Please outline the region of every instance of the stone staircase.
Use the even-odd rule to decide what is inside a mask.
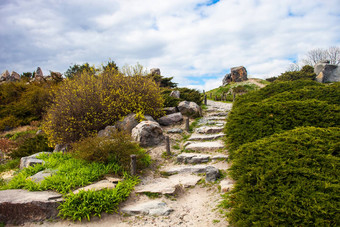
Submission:
[[[160,172],[162,176],[151,180],[147,180],[136,187],[135,193],[159,195],[167,195],[176,196],[186,190],[190,193],[190,189],[196,186],[198,182],[215,182],[220,176],[220,170],[227,170],[228,164],[226,161],[228,157],[223,140],[224,135],[223,131],[228,112],[231,110],[232,105],[230,104],[208,101],[208,108],[203,114],[207,116],[202,117],[194,131],[186,141],[182,142],[181,147],[182,152],[173,156],[172,160],[160,168]],[[135,206],[131,205],[122,208],[121,211],[128,214],[139,214],[158,213],[150,206],[150,201],[142,201],[144,202],[135,204]],[[169,215],[174,209],[170,207],[164,209],[168,204],[162,204],[161,208],[163,215]],[[221,186],[230,187],[231,182],[226,180],[221,180]],[[147,207],[152,210],[141,210],[137,211],[135,207]],[[155,206],[159,206],[159,201],[156,199]]]

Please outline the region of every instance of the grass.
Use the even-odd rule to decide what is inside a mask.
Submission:
[[[1,173],[11,170],[19,168],[20,161],[19,157],[18,159],[9,160],[5,163],[0,165],[0,173]]]

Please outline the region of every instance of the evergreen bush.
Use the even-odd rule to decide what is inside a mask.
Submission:
[[[226,200],[221,204],[227,209],[232,208],[228,214],[230,223],[235,226],[340,226],[340,215],[339,211],[340,203],[340,128],[327,128],[301,127],[245,144],[233,152],[230,174],[237,181],[231,193],[225,195]]]

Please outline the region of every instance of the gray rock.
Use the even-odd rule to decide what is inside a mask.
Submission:
[[[177,108],[178,107],[167,107],[162,109],[165,111],[166,115],[167,115],[179,112]]]
[[[63,80],[62,75],[60,72],[51,72],[51,75],[52,79],[58,82],[62,81]]]
[[[213,160],[217,160],[222,159],[227,160],[228,159],[228,155],[224,155],[220,154],[222,155],[215,155],[212,157],[210,158]]]
[[[35,73],[34,79],[32,80],[39,82],[45,82],[46,80],[43,75],[43,73],[40,67],[38,67]]]
[[[13,71],[12,72],[9,78],[9,81],[19,81],[21,78],[19,74],[17,72]]]
[[[0,78],[0,82],[4,81],[8,81],[10,77],[10,74],[8,70],[6,70],[1,74]]]
[[[137,204],[129,205],[131,206],[123,207],[121,210],[122,212],[130,215],[140,215],[163,216],[167,216],[174,210],[170,208],[169,208],[166,203],[160,201],[155,200],[151,201]]]
[[[178,106],[179,111],[184,115],[188,116],[197,117],[202,116],[202,111],[201,107],[194,102],[184,101],[183,101],[179,103]]]
[[[25,167],[33,166],[37,164],[44,164],[44,161],[37,158],[36,157],[41,154],[45,153],[46,154],[51,154],[51,152],[40,152],[35,154],[34,154],[30,156],[22,157],[20,161],[20,169],[27,168]]]
[[[175,90],[171,92],[170,95],[171,97],[178,98],[179,100],[180,96],[180,91],[176,90]]]
[[[158,68],[153,68],[151,69],[150,70],[150,74],[155,75],[161,75],[160,69]]]
[[[30,177],[29,178],[34,181],[34,182],[39,183],[45,179],[47,177],[48,177],[52,176],[53,172],[48,170],[44,170],[42,171],[41,171]]]
[[[169,133],[179,134],[183,132],[183,130],[179,128],[172,128],[174,129],[170,129],[166,132]]]
[[[183,117],[181,113],[179,112],[177,113],[176,113],[164,116],[160,118],[159,118],[158,122],[162,125],[166,126],[181,122],[182,120],[183,122]]]
[[[36,135],[43,135],[44,133],[44,131],[40,129],[36,132]]]
[[[68,144],[56,144],[55,148],[53,152],[60,152],[64,153],[67,152],[70,147],[70,145]]]
[[[108,126],[104,129],[99,131],[97,135],[99,137],[111,137],[116,131],[116,127],[114,126]]]
[[[183,153],[177,156],[177,162],[181,163],[185,163],[196,164],[209,162],[210,158],[210,155],[207,155],[195,153]]]
[[[13,190],[6,190],[0,191],[0,221],[9,224],[14,224],[16,225],[31,221],[41,221],[46,219],[55,218],[57,217],[58,212],[57,208],[62,200],[62,195],[58,193],[50,191],[43,191],[31,192],[19,189],[15,189]]]
[[[156,119],[155,121],[153,117],[149,115],[145,115],[145,117],[144,115],[145,121],[150,121],[157,122]]]
[[[202,151],[216,151],[224,148],[224,145],[222,141],[212,141],[210,142],[204,142],[192,143],[185,147],[186,150],[199,152]]]
[[[212,182],[217,180],[220,175],[219,170],[216,168],[212,166],[210,166],[206,168],[206,181],[208,182]]]
[[[126,131],[130,133],[131,133],[133,128],[137,126],[139,123],[136,119],[136,115],[135,113],[131,113],[126,116],[125,116],[123,120],[116,122],[115,127],[120,131]]]
[[[140,145],[144,147],[156,145],[162,142],[164,139],[163,131],[159,124],[155,122],[151,121],[142,121],[142,122],[132,129],[132,137],[135,141],[139,142]]]
[[[320,62],[321,63],[317,63],[314,67],[314,73],[317,75],[316,80],[321,83],[334,82],[339,82],[340,80],[340,68],[338,65],[334,65],[326,63]]]
[[[209,166],[205,165],[196,165],[190,166],[186,165],[184,166],[179,166],[166,169],[161,170],[161,172],[166,173],[164,174],[170,175],[186,173],[206,173],[206,171]]]
[[[114,189],[116,185],[110,181],[106,179],[107,180],[102,180],[92,184],[78,189],[72,192],[75,194],[79,193],[82,190],[86,191],[91,190],[99,191],[103,189]]]

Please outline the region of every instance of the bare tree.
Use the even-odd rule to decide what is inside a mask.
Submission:
[[[292,63],[287,67],[286,71],[290,72],[299,71],[300,71],[301,67],[296,63]]]
[[[330,62],[330,64],[339,64],[340,62],[340,48],[335,46],[333,46],[326,49],[317,48],[319,49],[309,50],[311,51],[307,52],[306,56],[302,61],[305,65],[309,65],[313,66],[319,62],[321,61],[325,61],[326,60]]]

